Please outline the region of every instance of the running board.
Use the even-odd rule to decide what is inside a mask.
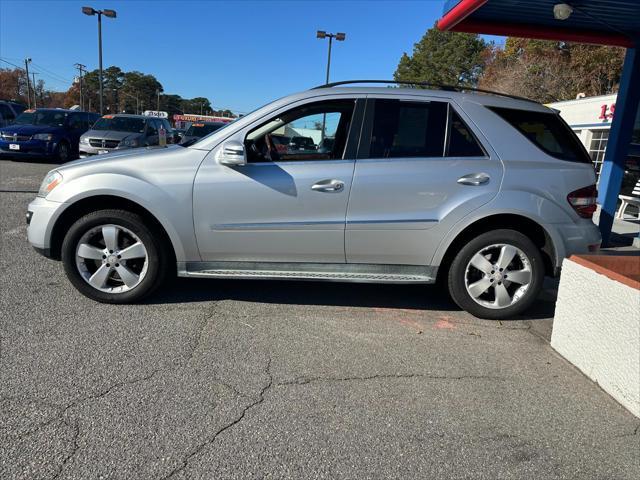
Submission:
[[[257,262],[178,262],[178,275],[184,277],[255,279],[329,281],[371,283],[408,283],[429,284],[435,282],[436,267],[397,265],[352,264],[289,263]]]

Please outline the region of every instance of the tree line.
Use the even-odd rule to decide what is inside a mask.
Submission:
[[[411,54],[404,53],[400,59],[393,78],[398,81],[423,82],[447,85],[458,85],[486,89],[508,94],[521,96],[544,103],[573,99],[580,93],[590,96],[609,94],[617,91],[620,80],[625,51],[621,48],[552,41],[534,40],[508,37],[503,47],[487,42],[478,35],[440,31],[434,25],[415,45]]]
[[[214,109],[209,99],[205,97],[185,98],[175,94],[165,94],[162,84],[153,75],[135,71],[126,72],[116,66],[111,66],[103,70],[103,113],[140,113],[146,110],[155,110],[159,107],[163,111],[167,111],[169,115],[186,113],[234,117],[234,113],[227,109]],[[31,97],[35,94],[37,107],[61,107],[68,108],[81,103],[79,77],[66,92],[55,92],[47,89],[44,81],[39,79],[35,87],[32,84]],[[25,71],[19,68],[13,69],[0,69],[0,99],[12,100],[28,104],[28,89]],[[82,109],[89,111],[99,111],[99,70],[86,71],[82,78]]]

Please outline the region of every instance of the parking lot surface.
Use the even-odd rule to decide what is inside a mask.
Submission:
[[[640,422],[550,348],[548,341],[555,298],[552,281],[528,318],[499,322],[479,320],[458,309],[436,287],[339,284],[334,283],[178,280],[141,305],[118,306],[94,303],[77,293],[65,279],[60,263],[39,257],[26,242],[25,209],[50,165],[0,161],[1,232],[0,401],[0,479],[34,479],[389,478],[599,478],[640,479]]]

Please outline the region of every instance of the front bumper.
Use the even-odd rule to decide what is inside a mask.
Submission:
[[[101,147],[95,147],[88,144],[80,143],[79,148],[79,157],[84,158],[91,156],[110,153],[119,151],[128,150],[135,148],[139,148],[141,147],[118,146],[113,148]]]
[[[51,201],[41,197],[37,197],[28,205],[27,220],[28,225],[27,232],[27,237],[30,244],[40,253],[46,256],[51,256],[51,234],[56,221],[64,209],[66,208],[67,204]]]
[[[32,140],[17,142],[12,142],[0,139],[0,156],[7,158],[24,158],[47,157],[54,155],[57,145],[57,141]],[[19,150],[11,149],[9,145],[18,145]]]

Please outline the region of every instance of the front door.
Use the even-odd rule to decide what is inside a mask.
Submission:
[[[498,192],[503,173],[502,164],[479,139],[481,135],[458,107],[442,98],[429,99],[423,96],[408,96],[402,99],[385,97],[368,99],[362,137],[360,144],[347,216],[345,244],[347,263],[429,265],[439,243],[455,223],[472,211],[490,201]]]
[[[301,104],[279,112],[242,134],[247,158],[247,165],[232,167],[221,165],[215,160],[218,147],[209,154],[197,174],[194,187],[194,223],[202,261],[304,262],[345,263],[344,236],[346,210],[352,181],[359,126],[354,126],[356,99],[337,99]]]

